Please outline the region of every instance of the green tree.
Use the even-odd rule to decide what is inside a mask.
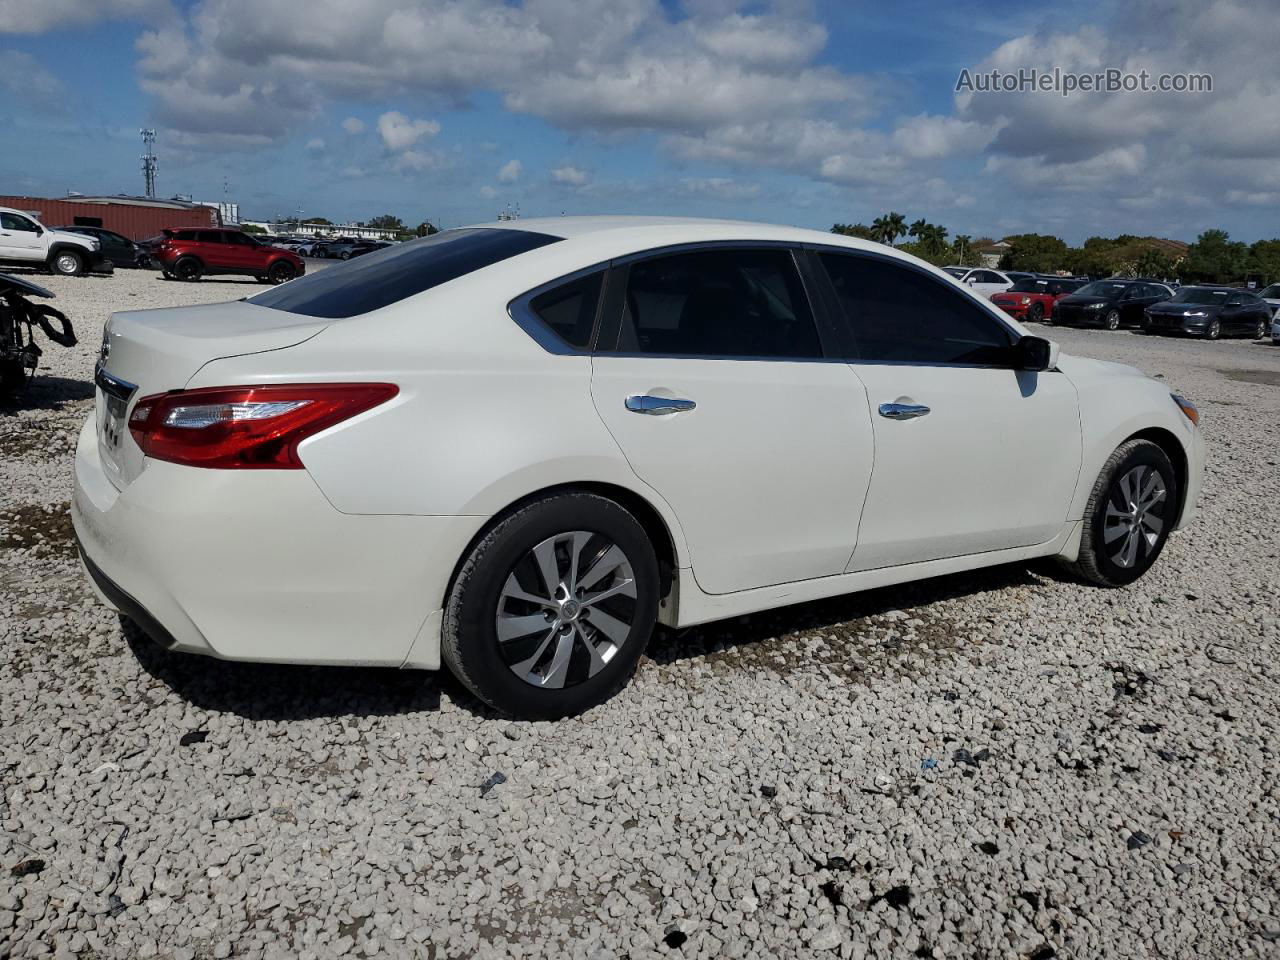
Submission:
[[[862,223],[849,224],[841,223],[836,223],[831,227],[830,232],[842,235],[855,237],[868,240],[876,240],[874,229]]]
[[[1004,238],[1011,246],[1001,257],[999,265],[1002,269],[1047,273],[1063,269],[1068,259],[1068,249],[1066,243],[1055,235],[1023,234]]]
[[[891,212],[875,219],[871,228],[876,241],[890,245],[900,236],[906,232],[906,223],[904,215],[896,212]]]
[[[263,228],[253,224],[242,224],[240,228],[243,233],[250,234],[265,234],[267,231]]]
[[[1162,251],[1153,246],[1147,246],[1133,262],[1132,276],[1162,279],[1171,278],[1175,272],[1175,265],[1173,260]]]
[[[365,225],[371,228],[383,229],[401,231],[407,230],[400,218],[390,214],[385,214],[370,219]]]
[[[1189,248],[1180,270],[1184,279],[1192,281],[1223,283],[1234,281],[1242,277],[1248,268],[1249,250],[1244,243],[1231,241],[1226,231],[1212,229],[1203,232]]]
[[[412,232],[415,237],[423,237],[433,235],[440,231],[434,224],[429,221],[422,221]]]
[[[1257,276],[1263,284],[1273,283],[1280,279],[1280,238],[1270,240],[1259,240],[1250,247],[1247,268],[1249,273]]]
[[[301,221],[302,223],[322,225],[332,225],[331,221],[322,217],[312,217]]]

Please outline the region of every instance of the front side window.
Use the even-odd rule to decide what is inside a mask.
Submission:
[[[603,271],[598,271],[590,275],[571,281],[537,295],[529,301],[529,309],[546,325],[568,344],[581,350],[589,349],[603,280]]]
[[[819,255],[856,339],[860,359],[873,362],[925,363],[995,365],[1007,363],[1012,338],[1007,328],[964,295],[918,270],[874,257],[829,253]]]
[[[821,358],[822,350],[818,332],[791,252],[781,248],[761,249],[728,248],[676,254],[633,263],[629,269],[618,348],[621,352],[703,357]]]
[[[393,246],[348,261],[338,268],[317,272],[271,289],[248,300],[257,305],[313,317],[335,319],[352,317],[379,309],[493,264],[546,245],[561,238],[529,231],[492,228],[474,228],[447,231]]]
[[[25,232],[36,232],[35,224],[31,220],[16,214],[8,213],[4,213],[0,215],[0,226],[4,229]]]

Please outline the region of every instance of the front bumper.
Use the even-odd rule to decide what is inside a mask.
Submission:
[[[121,490],[112,485],[101,463],[93,417],[81,431],[76,457],[72,518],[87,572],[104,598],[171,650],[235,660],[321,664],[439,667],[438,615],[455,563],[484,518],[350,515],[335,510],[305,470],[206,470],[150,460],[139,477]]]
[[[1023,305],[993,301],[995,305],[1011,316],[1017,319],[1026,319],[1029,307]]]
[[[1209,318],[1188,318],[1180,316],[1169,316],[1151,315],[1146,325],[1146,330],[1151,333],[1164,334],[1175,334],[1199,336],[1205,335],[1209,324]]]

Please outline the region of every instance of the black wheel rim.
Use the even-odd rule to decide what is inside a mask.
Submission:
[[[1160,545],[1165,532],[1168,497],[1168,484],[1164,476],[1154,467],[1143,463],[1129,469],[1113,483],[1108,495],[1102,528],[1102,536],[1105,553],[1116,566],[1126,570],[1135,568],[1141,560],[1149,560]]]

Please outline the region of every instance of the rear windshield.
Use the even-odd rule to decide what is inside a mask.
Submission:
[[[248,300],[256,305],[319,318],[339,319],[361,315],[400,301],[484,267],[557,241],[558,237],[526,231],[489,228],[474,228],[448,231],[383,249],[273,288]]]

